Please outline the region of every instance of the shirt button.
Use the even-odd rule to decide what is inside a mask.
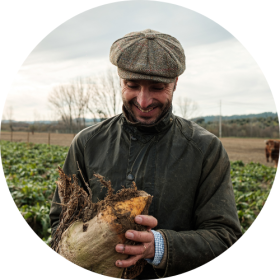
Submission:
[[[134,180],[134,176],[130,173],[129,175],[128,173],[127,179],[131,181]]]
[[[131,140],[137,141],[136,140],[138,139],[133,136],[131,136]]]

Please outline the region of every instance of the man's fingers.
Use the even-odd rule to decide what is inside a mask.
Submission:
[[[125,260],[119,260],[115,262],[116,266],[121,267],[128,267],[136,264],[136,263],[140,258],[141,260],[141,256],[139,255],[135,256],[132,256],[129,258]]]
[[[130,230],[125,233],[125,237],[130,240],[136,241],[137,242],[148,243],[153,241],[154,237],[153,233],[152,232],[140,231],[136,231]]]
[[[152,216],[144,215],[139,215],[135,217],[135,222],[142,225],[146,226],[150,228],[153,228],[157,226],[158,222],[156,218]]]
[[[144,245],[137,245],[133,246],[127,245],[118,244],[116,247],[116,251],[123,254],[132,255],[143,255],[146,249],[145,249]]]
[[[130,240],[137,242],[146,243],[146,248],[142,245],[131,246],[129,245],[119,244],[115,247],[116,251],[123,254],[130,255],[129,259],[123,260],[119,260],[115,262],[116,266],[121,267],[128,267],[134,265],[139,259],[144,258],[144,255],[149,256],[154,256],[154,236],[152,232],[151,233],[151,228],[157,227],[157,219],[152,216],[144,215],[140,215],[135,217],[135,222],[142,225],[146,226],[148,229],[148,231],[141,231],[129,230],[125,233],[125,237]],[[151,250],[151,245],[152,243],[153,250]]]

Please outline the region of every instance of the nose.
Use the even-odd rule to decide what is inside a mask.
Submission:
[[[144,86],[141,86],[140,92],[138,93],[137,97],[137,101],[138,103],[141,107],[143,109],[147,108],[151,103],[152,105],[152,98],[149,92],[149,91],[148,87]]]

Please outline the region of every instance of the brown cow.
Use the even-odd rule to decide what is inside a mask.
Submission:
[[[275,167],[279,166],[278,165],[279,157],[279,152],[280,140],[272,139],[264,141],[266,144],[265,151],[267,162],[269,162],[269,157],[271,157],[271,162],[275,161]]]
[[[266,140],[264,141],[266,145],[265,149],[265,153],[267,162],[269,162],[269,158],[271,157],[271,148],[274,144],[274,140],[270,139],[271,140]],[[271,161],[272,163],[272,158]]]

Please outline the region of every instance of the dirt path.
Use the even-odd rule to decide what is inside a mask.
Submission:
[[[27,142],[43,144],[48,144],[50,141],[50,145],[69,146],[70,146],[71,143],[75,135],[75,134],[50,133],[43,133],[35,132],[33,135],[30,131],[29,136],[27,132],[13,132],[12,139],[13,141],[18,142]],[[1,140],[6,140],[11,141],[11,133],[9,132],[1,132]]]
[[[227,152],[231,161],[241,160],[245,163],[254,162],[258,162],[265,165],[270,166],[274,166],[274,163],[269,162],[269,163],[266,162],[265,151],[265,139],[257,138],[222,138],[221,141]]]

